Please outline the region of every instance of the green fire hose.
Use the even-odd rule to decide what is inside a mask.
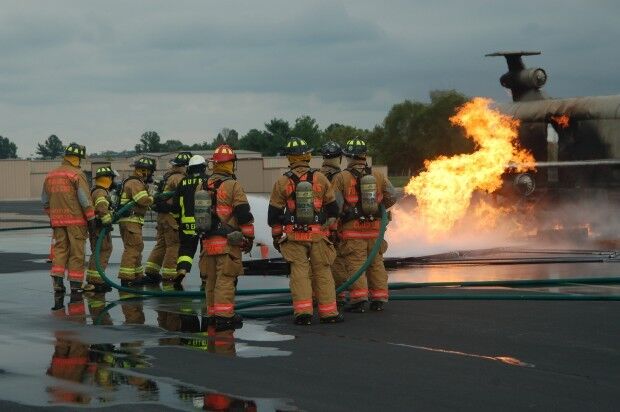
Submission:
[[[620,296],[614,295],[539,294],[448,294],[392,295],[390,300],[534,300],[557,301],[615,301],[620,300]],[[605,277],[601,278],[553,279],[536,279],[485,281],[439,282],[412,283],[404,282],[388,285],[391,290],[426,287],[463,286],[497,286],[514,287],[543,286],[577,284],[601,284],[620,283],[620,277]],[[103,228],[98,237],[95,248],[95,261],[98,272],[104,281],[110,286],[120,291],[130,293],[135,296],[146,298],[151,297],[192,297],[205,298],[205,293],[201,291],[159,291],[136,289],[122,286],[116,283],[107,276],[100,264],[99,254],[103,240],[109,229]],[[283,316],[292,314],[292,308],[274,308],[267,310],[246,310],[255,307],[275,305],[291,305],[291,297],[275,297],[237,303],[236,308],[239,313],[248,318],[267,318]],[[381,210],[381,223],[379,235],[366,261],[347,281],[337,288],[336,293],[346,290],[351,285],[364,273],[377,254],[383,241],[388,222],[386,210],[382,205]],[[235,293],[240,296],[268,294],[278,294],[291,293],[289,288],[271,288],[269,289],[259,289],[239,290]],[[130,202],[115,214],[113,221],[116,222],[123,213],[131,209],[136,203]],[[117,304],[113,302],[105,308],[111,308]],[[170,196],[172,192],[166,192],[163,196]]]

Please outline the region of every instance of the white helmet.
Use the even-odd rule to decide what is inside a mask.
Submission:
[[[200,155],[193,155],[190,159],[188,165],[188,167],[197,166],[197,165],[206,164],[206,161],[204,157]]]

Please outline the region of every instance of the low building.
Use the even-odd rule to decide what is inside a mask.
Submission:
[[[8,159],[0,161],[0,175],[5,176],[0,183],[0,200],[33,200],[40,199],[44,180],[47,173],[58,165],[61,160],[33,160]],[[242,150],[237,150],[238,161],[236,174],[248,193],[270,193],[275,180],[286,171],[288,163],[286,157],[280,156],[266,157],[257,152]],[[131,165],[138,157],[145,156],[155,158],[157,162],[156,180],[161,178],[169,166],[169,161],[175,157],[177,152],[169,153],[145,153],[130,157],[97,157],[87,158],[81,166],[90,180],[97,168],[103,166],[110,166],[119,172],[122,178],[128,177],[133,169]],[[321,164],[321,157],[315,156],[310,163],[312,167],[319,168]],[[212,156],[213,151],[200,151],[192,153],[201,155],[208,159]],[[387,166],[378,166],[382,171],[387,174]],[[369,158],[369,165],[373,160]]]

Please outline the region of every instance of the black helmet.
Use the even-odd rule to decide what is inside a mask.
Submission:
[[[342,150],[341,146],[337,143],[333,141],[328,141],[321,147],[321,151],[320,151],[322,156],[327,159],[339,157],[342,155]]]
[[[188,151],[182,151],[184,152],[179,152],[174,159],[170,160],[170,163],[175,166],[187,166],[191,157],[192,157],[192,153]]]
[[[116,174],[112,168],[107,166],[103,167],[99,167],[96,171],[95,177],[97,178],[106,176],[114,178]]]
[[[365,141],[358,137],[356,137],[347,141],[346,145],[343,151],[343,154],[348,157],[355,158],[365,158],[367,153],[367,145]]]
[[[133,167],[135,168],[139,168],[146,169],[152,172],[156,171],[156,164],[154,159],[147,157],[141,157],[133,163]]]
[[[300,138],[296,137],[290,137],[285,146],[284,151],[284,155],[300,155],[310,153],[313,151],[308,145],[306,141]]]
[[[86,151],[85,146],[81,145],[77,145],[79,144],[73,142],[68,145],[65,149],[65,155],[73,155],[78,157],[83,160],[86,156]]]

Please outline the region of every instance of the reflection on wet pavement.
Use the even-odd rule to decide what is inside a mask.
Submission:
[[[104,294],[55,294],[50,314],[41,314],[41,322],[35,325],[36,337],[32,336],[33,328],[26,334],[1,340],[3,352],[23,355],[24,351],[36,358],[24,363],[18,361],[8,362],[4,378],[0,383],[0,390],[5,400],[36,406],[63,404],[98,406],[107,406],[131,403],[155,403],[177,409],[256,411],[260,405],[262,410],[297,410],[290,403],[276,399],[246,399],[146,374],[151,365],[149,356],[144,353],[145,348],[158,346],[179,347],[205,352],[206,356],[214,355],[232,357],[287,356],[291,353],[277,348],[251,345],[248,341],[284,341],[295,337],[266,331],[266,324],[247,324],[250,334],[235,330],[218,330],[213,326],[208,325],[200,310],[201,302],[184,301],[173,304],[167,303],[158,309],[146,308],[143,301],[137,300],[119,303],[120,313],[108,310]],[[157,325],[159,332],[141,333],[123,326],[121,342],[115,324],[143,328]],[[93,325],[93,319],[98,319],[100,326]],[[41,375],[32,374],[38,370],[42,371]],[[237,332],[242,338],[235,338]],[[47,361],[43,360],[47,351]]]

